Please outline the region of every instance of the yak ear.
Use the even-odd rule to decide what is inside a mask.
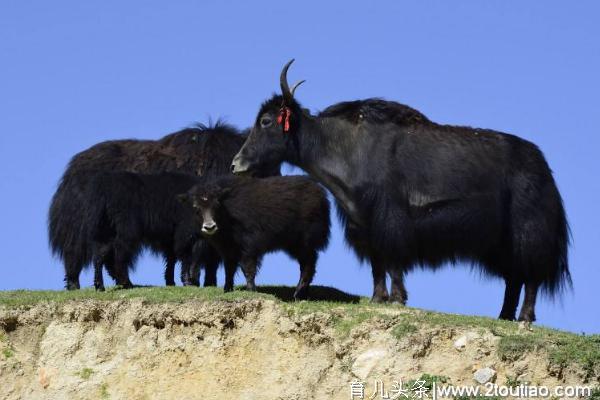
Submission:
[[[189,197],[187,193],[184,193],[176,195],[176,199],[182,204],[188,204],[189,202]]]

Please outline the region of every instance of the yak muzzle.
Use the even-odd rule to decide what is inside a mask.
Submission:
[[[235,174],[244,174],[249,172],[249,165],[239,154],[234,157],[234,158],[231,165],[231,172]]]
[[[216,233],[218,229],[218,227],[216,223],[214,222],[207,222],[202,225],[202,232],[207,235],[212,235]]]

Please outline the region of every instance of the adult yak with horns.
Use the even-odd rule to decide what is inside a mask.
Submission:
[[[435,268],[446,262],[467,261],[481,267],[485,273],[505,279],[506,287],[500,318],[514,320],[521,291],[525,286],[525,297],[519,320],[535,321],[535,303],[539,288],[552,295],[570,283],[567,253],[569,234],[564,208],[550,169],[541,151],[532,143],[515,136],[490,130],[436,124],[412,108],[395,102],[372,99],[338,103],[313,116],[295,100],[287,82],[287,71],[293,59],[283,68],[280,79],[282,95],[276,95],[262,105],[248,139],[232,163],[233,173],[245,173],[286,162],[299,166],[329,189],[336,199],[340,216],[345,225],[346,239],[360,258],[371,261],[374,284],[373,301],[407,301],[402,276],[414,266]],[[386,286],[386,271],[392,276],[392,291],[389,297]]]

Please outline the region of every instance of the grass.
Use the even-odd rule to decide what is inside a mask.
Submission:
[[[519,330],[517,323],[489,318],[439,313],[415,309],[394,304],[371,304],[367,298],[350,295],[336,289],[317,286],[311,287],[311,301],[293,302],[294,288],[281,286],[260,286],[257,292],[248,292],[239,288],[230,293],[223,293],[222,288],[164,287],[142,287],[126,290],[110,288],[105,292],[97,292],[91,288],[77,291],[0,291],[0,307],[14,308],[26,307],[45,302],[64,303],[70,301],[92,300],[113,301],[117,300],[140,299],[150,303],[181,303],[187,301],[238,301],[248,299],[267,299],[275,301],[291,316],[299,316],[320,313],[327,315],[335,332],[343,337],[347,337],[356,326],[370,323],[390,329],[390,334],[399,339],[411,334],[424,327],[474,329],[480,332],[488,331],[501,338],[498,348],[498,358],[508,362],[513,362],[530,352],[543,351],[547,353],[552,364],[565,366],[575,362],[579,364],[593,377],[600,368],[600,335],[577,335],[534,325],[531,332]],[[0,334],[0,341],[7,340]]]
[[[6,348],[2,350],[2,353],[5,358],[8,359],[14,356],[14,352],[13,350],[9,348]]]
[[[110,398],[110,394],[108,392],[108,385],[105,383],[103,383],[100,387],[99,391],[99,395],[101,399],[108,399]]]
[[[401,339],[417,331],[418,327],[414,324],[410,322],[407,318],[403,318],[392,328],[391,333],[396,339]]]
[[[110,288],[104,292],[98,292],[91,288],[74,291],[29,291],[25,290],[7,291],[0,291],[0,305],[12,308],[23,306],[31,306],[39,303],[51,301],[57,303],[63,303],[75,300],[103,300],[108,301],[134,299],[140,298],[152,303],[181,302],[190,300],[209,301],[223,301],[249,298],[264,297],[259,293],[252,293],[240,290],[229,293],[223,293],[223,289],[217,288],[171,287],[142,287],[125,290]]]
[[[600,387],[595,387],[597,388],[593,389],[591,394],[588,398],[588,400],[600,400]]]
[[[498,346],[498,356],[504,361],[509,361],[513,362],[523,357],[527,353],[535,351],[542,347],[542,340],[538,335],[518,334],[513,335],[507,335],[502,337]]]
[[[520,386],[520,385],[524,383],[520,381],[517,376],[507,376],[506,379],[506,386],[513,388]]]
[[[442,384],[450,382],[450,378],[446,376],[437,375],[423,374],[419,379],[406,381],[405,388],[411,390],[415,388],[422,388],[426,389],[430,393],[433,388],[434,381],[437,384]]]
[[[83,380],[88,380],[94,372],[93,369],[89,368],[84,368],[76,374]]]

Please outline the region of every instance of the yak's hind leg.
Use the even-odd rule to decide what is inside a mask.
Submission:
[[[386,271],[384,263],[377,256],[372,256],[371,259],[372,272],[374,289],[373,295],[371,301],[375,303],[380,303],[388,301],[389,297],[388,291],[386,285]]]
[[[392,267],[388,270],[391,280],[391,292],[389,300],[391,302],[397,303],[405,305],[407,301],[407,292],[404,285],[404,272],[398,268]]]
[[[259,262],[257,258],[253,256],[244,256],[241,261],[242,270],[246,279],[246,289],[250,291],[256,291],[255,279]]]
[[[315,251],[311,251],[307,254],[298,258],[300,266],[300,278],[295,291],[294,296],[294,300],[304,300],[308,298],[309,287],[314,277],[316,270],[317,254]]]
[[[535,307],[539,284],[532,282],[525,282],[525,295],[524,302],[522,306],[519,318],[519,321],[529,322],[533,322],[536,320],[535,313]]]
[[[135,258],[136,253],[132,252],[126,245],[116,244],[114,248],[114,259],[113,276],[117,285],[125,289],[134,287],[129,278],[129,269],[132,265]]]
[[[97,291],[105,291],[103,276],[103,268],[106,264],[108,266],[112,261],[113,251],[113,247],[109,244],[103,244],[95,243],[93,249],[94,282],[94,286]],[[112,265],[111,268],[107,268],[112,273]]]
[[[516,319],[516,313],[523,284],[520,279],[506,277],[505,280],[506,285],[505,290],[503,305],[498,319],[513,321]]]
[[[65,288],[68,290],[76,290],[80,289],[79,277],[81,272],[84,266],[79,262],[75,256],[65,252],[64,258],[65,274],[64,282],[65,280]]]

